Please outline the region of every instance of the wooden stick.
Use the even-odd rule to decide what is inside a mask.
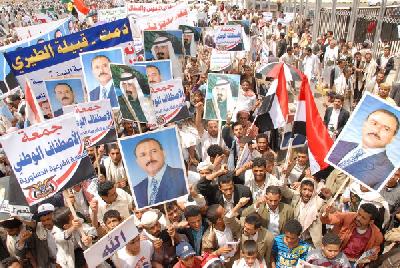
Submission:
[[[100,169],[100,160],[98,155],[97,148],[98,147],[94,146],[95,152],[95,156],[97,163],[97,173],[98,173],[97,175],[99,176],[101,172]]]
[[[68,207],[70,209],[71,213],[72,214],[74,219],[79,219],[79,218],[76,213],[75,209],[72,204],[70,200],[69,199],[69,193],[68,189],[66,190],[64,190],[63,195]],[[85,233],[83,231],[82,226],[80,229],[79,227],[79,231],[81,235],[85,235]]]
[[[166,204],[165,202],[163,206],[164,206],[165,215],[166,217],[165,216],[166,220],[166,224],[167,226],[171,224],[169,219],[168,217],[168,213],[166,205]],[[173,246],[175,246],[174,237],[171,236],[172,247]]]
[[[343,190],[346,186],[350,180],[350,177],[346,177],[345,181],[342,184],[338,190],[335,194],[333,198],[331,198],[329,202],[328,202],[326,207],[332,206],[332,205],[335,201],[339,195]],[[321,215],[324,216],[325,216],[326,213],[325,212]]]

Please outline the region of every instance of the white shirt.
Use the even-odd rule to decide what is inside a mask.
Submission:
[[[126,172],[124,167],[123,164],[122,159],[117,165],[112,161],[111,157],[105,158],[103,163],[106,170],[106,175],[107,179],[113,182],[118,182],[126,180],[127,178]]]
[[[152,243],[148,240],[141,240],[140,243],[140,251],[138,255],[134,256],[130,255],[127,251],[125,246],[115,254],[112,258],[113,262],[115,263],[118,268],[144,267],[151,267],[151,260],[154,250]]]
[[[297,182],[303,172],[305,168],[305,166],[300,166],[297,162],[291,171],[288,177],[288,184],[293,184],[291,183]]]
[[[347,93],[347,90],[350,90],[350,78],[348,79],[347,80],[343,73],[338,78],[334,80],[334,83],[336,91],[337,94],[344,95]]]
[[[202,161],[209,161],[209,157],[207,153],[207,150],[210,145],[216,144],[222,147],[222,149],[227,150],[228,150],[228,148],[225,143],[222,137],[221,136],[218,144],[218,137],[214,137],[210,136],[208,132],[205,129],[201,138],[201,151]]]
[[[280,234],[279,225],[279,209],[278,207],[275,211],[271,210],[268,206],[269,215],[270,215],[269,219],[269,223],[268,224],[267,229],[274,234],[274,236],[278,235]]]
[[[328,127],[333,126],[335,130],[337,129],[338,119],[340,111],[340,109],[332,109],[332,111],[328,125]]]
[[[219,248],[224,246],[228,243],[226,242],[231,242],[233,241],[233,237],[231,229],[227,227],[226,226],[224,231],[220,231],[216,229],[215,228],[215,232],[217,240],[218,246]]]
[[[333,61],[335,63],[337,61],[338,57],[338,47],[336,46],[332,49],[329,45],[327,48],[326,46],[326,51],[324,55],[324,62],[326,65],[328,61]]]
[[[100,89],[99,100],[103,99],[103,88],[105,88],[106,96],[108,96],[110,92],[111,88],[113,84],[113,79],[110,79],[110,80],[105,86],[99,85]]]
[[[246,170],[244,177],[245,177],[245,181],[244,185],[250,188],[250,189],[252,193],[253,200],[256,201],[260,196],[264,195],[267,187],[272,186],[282,186],[283,184],[284,183],[271,174],[267,173],[266,178],[263,185],[260,187],[256,184],[252,170]]]
[[[105,203],[103,199],[99,196],[94,197],[98,200],[98,221],[102,223],[103,223],[103,217],[106,211],[111,210],[115,210],[119,211],[121,216],[126,219],[130,216],[130,208],[132,204],[133,199],[132,196],[127,193],[127,192],[120,188],[116,188],[117,198],[112,204],[109,204]],[[92,213],[91,209],[90,208],[90,213]]]
[[[234,202],[234,194],[232,194],[232,198],[229,200],[226,199],[224,195],[223,194],[224,207],[226,212],[228,212],[232,210],[235,205]]]
[[[303,65],[304,74],[306,75],[309,80],[316,77],[318,72],[318,64],[319,66],[318,60],[318,56],[317,56],[313,54],[310,56],[305,56],[302,63]]]
[[[156,180],[158,185],[157,190],[159,190],[159,188],[161,181],[166,169],[166,164],[164,164],[164,165],[161,169],[154,177],[149,177],[148,175],[148,184],[147,189],[148,195],[148,204],[150,204],[151,195],[152,191],[152,180],[154,179]]]
[[[346,154],[340,162],[338,163],[339,165],[344,162],[353,157],[356,153],[356,151],[360,149],[361,148],[363,149],[364,153],[361,157],[358,158],[357,162],[368,157],[373,155],[378,154],[385,151],[385,148],[362,148],[362,146],[360,143],[358,146]]]
[[[237,260],[233,263],[232,268],[265,268],[267,267],[264,258],[260,264],[260,262],[257,258],[252,266],[248,266],[243,258],[242,258],[238,260]]]

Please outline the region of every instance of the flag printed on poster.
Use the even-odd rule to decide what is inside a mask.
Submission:
[[[134,215],[131,216],[102,238],[84,252],[84,256],[89,268],[94,268],[108,258],[115,254],[118,250],[122,248],[129,242],[139,235],[139,233],[136,227],[134,220]]]
[[[214,27],[214,41],[216,49],[224,51],[240,51],[244,50],[244,47],[242,33],[242,27],[239,25],[226,25],[222,26],[218,26]]]
[[[58,192],[73,186],[82,181],[94,177],[95,173],[81,139],[74,115],[64,115],[34,126],[5,135],[1,139],[1,143],[28,203],[30,206],[42,201],[52,196]]]
[[[150,89],[151,97],[153,104],[154,112],[156,116],[157,124],[162,125],[170,122],[174,122],[185,119],[190,117],[188,109],[186,103],[186,99],[181,79],[174,79],[172,80],[150,85]]]
[[[81,138],[85,141],[85,146],[95,146],[108,143],[115,142],[117,138],[117,135],[112,114],[112,110],[109,99],[104,99],[98,101],[88,102],[64,107],[64,113],[73,112],[76,118],[76,122],[79,126]]]

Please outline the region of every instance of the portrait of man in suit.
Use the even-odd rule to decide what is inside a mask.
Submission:
[[[71,86],[67,83],[58,83],[54,88],[55,97],[62,107],[56,110],[54,112],[54,118],[63,114],[63,109],[61,108],[64,106],[75,104],[75,98],[73,90]]]
[[[182,168],[178,168],[172,167],[165,162],[167,156],[160,141],[154,138],[145,138],[137,143],[134,149],[133,153],[136,158],[136,163],[147,175],[147,177],[141,179],[140,183],[133,187],[134,195],[136,198],[138,208],[149,206],[177,198],[188,193],[184,172]]]
[[[362,124],[361,135],[361,139],[359,143],[340,139],[334,147],[327,159],[330,162],[349,174],[363,182],[367,185],[376,190],[379,188],[395,169],[395,165],[388,156],[386,147],[394,141],[399,129],[399,117],[391,111],[381,108],[371,111],[365,120]]]
[[[89,97],[90,101],[94,101],[102,99],[110,99],[111,104],[112,108],[119,107],[113,83],[110,67],[110,60],[107,56],[103,55],[98,55],[93,58],[91,62],[91,66],[92,76],[95,78],[99,85],[93,89],[89,93]]]

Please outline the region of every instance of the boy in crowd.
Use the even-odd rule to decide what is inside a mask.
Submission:
[[[240,259],[235,261],[232,267],[233,268],[262,268],[267,267],[264,259],[259,260],[258,256],[258,252],[257,243],[253,240],[246,240],[242,245],[241,253],[241,257]]]

